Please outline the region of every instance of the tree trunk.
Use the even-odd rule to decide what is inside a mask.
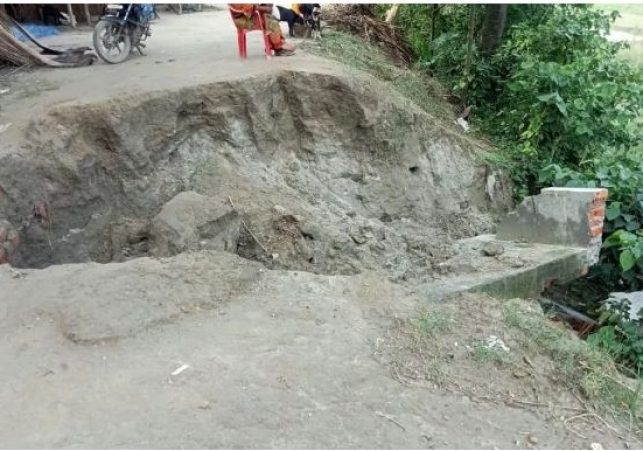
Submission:
[[[399,10],[400,4],[394,4],[389,10],[386,14],[385,22],[387,23],[391,23],[392,24],[395,20]]]
[[[73,11],[73,7],[72,4],[67,4],[68,13],[70,18],[70,23],[72,27],[72,28],[76,28],[77,24],[75,16]]]
[[[464,70],[465,78],[465,85],[462,96],[465,108],[468,104],[469,90],[471,75],[471,70],[473,62],[473,51],[475,32],[475,24],[476,20],[475,15],[476,9],[475,11],[476,5],[470,3],[469,20],[469,26],[467,40],[467,51]]]
[[[480,54],[487,56],[493,55],[501,43],[506,24],[508,5],[504,4],[490,4],[485,6],[485,11],[481,33],[480,50]]]
[[[84,12],[87,23],[90,28],[92,25],[91,15],[90,13],[89,6],[88,4],[84,4]]]
[[[435,39],[437,20],[439,13],[440,8],[439,4],[434,4],[433,6],[432,4],[431,21],[431,41],[432,43]]]

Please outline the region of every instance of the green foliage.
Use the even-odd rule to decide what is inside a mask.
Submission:
[[[421,61],[425,62],[435,56],[445,60],[453,58],[443,53],[437,45],[431,40],[440,37],[444,40],[448,38],[458,40],[452,43],[451,49],[461,46],[466,41],[468,13],[467,9],[457,5],[448,5],[416,4],[414,5],[401,5],[398,14],[396,23],[404,32],[411,46],[417,55],[421,55]],[[462,65],[463,60],[458,60],[458,65]]]
[[[557,163],[577,167],[582,161],[609,148],[629,148],[641,144],[643,135],[630,127],[630,123],[640,114],[643,103],[643,75],[628,64],[615,58],[621,46],[609,42],[601,36],[609,30],[609,19],[595,11],[570,6],[557,8],[547,21],[535,28],[520,24],[514,27],[510,38],[506,40],[500,52],[489,63],[502,70],[494,75],[493,92],[483,93],[485,98],[496,98],[494,102],[485,102],[484,107],[488,116],[487,126],[502,142],[511,142],[513,155],[526,165],[527,176],[533,176],[542,165]],[[530,191],[536,191],[539,186],[532,185]]]
[[[436,21],[433,7],[424,5],[409,5],[401,8],[399,22],[420,58],[417,66],[445,82],[455,94],[465,92],[474,112],[473,120],[496,141],[503,151],[493,161],[511,172],[518,197],[539,192],[541,188],[553,185],[604,187],[609,189],[609,205],[605,230],[607,239],[598,271],[613,285],[636,289],[643,287],[643,231],[639,231],[643,222],[643,152],[636,149],[643,149],[643,72],[617,56],[624,45],[610,42],[605,38],[617,13],[608,14],[586,5],[511,5],[508,16],[508,25],[502,45],[495,55],[484,59],[474,51],[475,60],[471,73],[465,73],[469,8],[476,8],[476,29],[479,34],[482,6],[449,5],[442,8]],[[426,31],[431,29],[437,30],[432,41]]]
[[[631,302],[626,299],[610,299],[603,308],[599,320],[602,326],[599,330],[588,338],[589,342],[608,351],[616,361],[632,369],[637,376],[643,373],[643,331],[640,312],[631,312]]]
[[[643,75],[626,62],[617,60],[615,56],[621,46],[609,42],[600,35],[609,31],[609,18],[595,11],[575,6],[559,6],[553,9],[547,20],[535,27],[519,24],[513,27],[498,54],[482,64],[490,73],[473,99],[483,111],[484,128],[493,134],[519,169],[514,174],[514,180],[530,194],[537,193],[544,185],[537,183],[536,175],[543,166],[556,163],[576,168],[582,162],[610,148],[630,148],[641,144],[643,135],[630,126],[643,105]]]
[[[486,160],[512,172],[517,197],[540,192],[541,188],[553,185],[596,187],[608,187],[609,193],[604,247],[600,266],[595,270],[610,286],[629,289],[643,288],[643,139],[643,71],[618,56],[625,46],[605,39],[618,13],[606,13],[590,5],[511,5],[508,12],[507,27],[501,47],[493,56],[482,58],[474,47],[474,63],[469,74],[465,69],[470,12],[474,11],[474,26],[477,45],[484,14],[483,5],[401,5],[396,24],[401,27],[414,50],[420,57],[416,67],[447,84],[454,94],[466,96],[467,103],[473,106],[473,121],[494,138],[502,152]]]
[[[466,91],[468,103],[474,106],[474,119],[503,147],[520,195],[536,193],[544,186],[539,184],[537,175],[544,166],[551,164],[567,165],[574,169],[582,162],[609,148],[631,148],[641,145],[643,138],[640,127],[633,127],[632,123],[641,113],[643,106],[643,76],[641,71],[615,56],[624,46],[604,38],[615,15],[605,14],[586,5],[513,5],[509,10],[508,27],[501,49],[490,58],[482,58],[474,51],[475,63],[470,74],[465,74],[464,65],[467,47],[466,37],[469,7],[476,8],[476,28],[478,34],[483,13],[481,6],[448,5],[441,8],[437,19],[431,5],[406,5],[401,8],[398,23],[404,30],[414,49],[421,56],[416,66],[446,83],[456,95]]]

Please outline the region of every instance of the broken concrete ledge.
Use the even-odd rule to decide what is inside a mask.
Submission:
[[[422,286],[421,292],[428,300],[435,301],[443,299],[447,295],[462,292],[485,293],[495,297],[508,299],[517,297],[526,298],[538,296],[553,280],[564,282],[583,276],[585,270],[586,256],[586,249],[551,245],[500,242],[506,250],[503,258],[509,260],[519,258],[525,263],[521,266],[508,264],[499,266],[493,271],[489,271],[484,268],[483,259],[498,261],[498,259],[483,257],[472,262],[480,271],[445,278]],[[486,235],[460,241],[460,244],[473,252],[486,242],[495,240],[496,236]],[[465,257],[471,261],[471,255],[464,251]]]
[[[587,266],[597,264],[602,243],[602,235],[605,212],[605,205],[608,193],[606,189],[582,188],[547,188],[542,190],[541,195],[528,197],[498,225],[497,238],[503,240],[545,244],[553,244],[574,247],[581,247],[587,250]]]
[[[475,251],[488,241],[499,240],[510,258],[522,260],[522,265],[491,266],[493,270],[454,276],[425,286],[423,290],[429,299],[438,300],[449,294],[460,292],[483,292],[500,298],[529,297],[537,296],[553,281],[567,282],[586,275],[589,267],[597,263],[602,243],[602,233],[605,214],[605,205],[608,193],[606,189],[576,188],[548,188],[542,190],[541,195],[528,197],[500,223],[495,236],[482,236],[462,241],[460,259],[473,259],[469,266],[475,268],[489,266]]]

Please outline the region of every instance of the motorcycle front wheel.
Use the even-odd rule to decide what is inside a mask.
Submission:
[[[116,64],[125,61],[129,55],[132,47],[131,37],[128,31],[113,22],[102,20],[96,26],[94,30],[93,39],[94,48],[98,56],[104,61],[111,64]]]

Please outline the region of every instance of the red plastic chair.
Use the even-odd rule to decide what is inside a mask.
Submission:
[[[266,59],[270,59],[272,56],[272,47],[269,38],[268,34],[266,32],[265,23],[264,19],[263,14],[258,11],[254,11],[254,16],[261,29],[257,30],[237,29],[237,34],[239,53],[241,59],[245,59],[247,55],[247,44],[246,33],[253,31],[261,31],[263,35],[265,50]]]

